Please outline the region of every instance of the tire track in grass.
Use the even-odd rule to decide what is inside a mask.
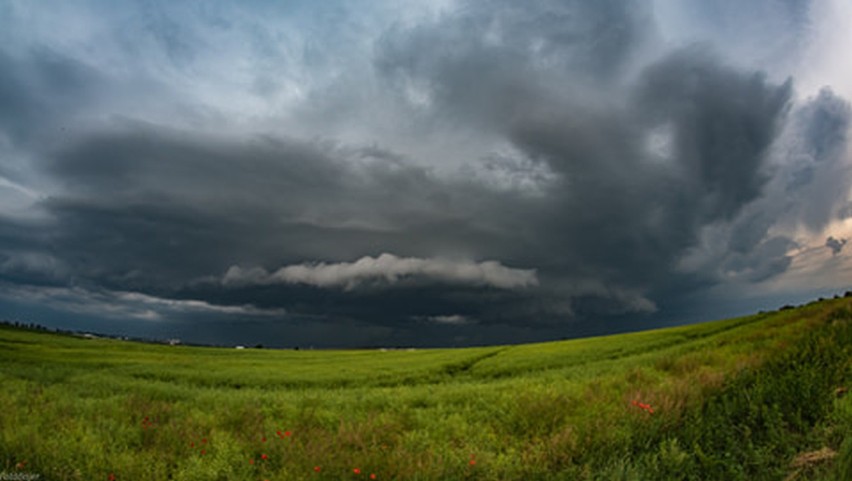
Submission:
[[[475,365],[495,356],[512,348],[510,346],[506,346],[484,354],[467,359],[463,361],[448,364],[442,367],[441,373],[452,377],[461,375],[469,372]]]

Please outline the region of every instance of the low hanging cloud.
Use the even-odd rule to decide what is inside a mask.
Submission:
[[[535,270],[509,268],[496,261],[473,262],[431,258],[399,257],[392,254],[384,253],[377,257],[365,256],[353,262],[302,264],[284,266],[271,274],[262,268],[244,269],[238,266],[230,267],[221,281],[225,285],[242,286],[246,285],[301,284],[324,288],[340,288],[351,290],[366,284],[385,283],[391,286],[407,279],[426,282],[453,283],[468,285],[493,287],[500,289],[516,289],[537,286],[538,282]]]
[[[424,321],[443,325],[466,325],[475,323],[475,320],[468,318],[468,317],[456,314],[448,315],[428,316],[420,318]]]
[[[839,254],[847,243],[847,239],[843,238],[838,239],[833,237],[834,236],[829,236],[826,240],[825,247],[829,248],[835,256]]]
[[[271,318],[280,318],[287,315],[287,310],[280,308],[259,308],[249,304],[239,305],[218,305],[201,300],[164,298],[137,292],[90,289],[82,287],[28,286],[0,282],[0,300],[9,300],[14,302],[37,303],[74,314],[93,315],[112,315],[118,317],[149,321],[161,321],[190,315],[211,316],[236,316],[246,319]]]

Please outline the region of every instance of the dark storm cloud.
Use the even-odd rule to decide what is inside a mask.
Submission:
[[[549,257],[546,272],[594,278],[642,289],[666,274],[684,249],[696,242],[698,228],[709,222],[732,217],[742,206],[759,196],[767,175],[762,169],[766,151],[774,137],[790,96],[790,84],[772,85],[755,72],[740,72],[721,64],[703,49],[693,48],[671,55],[646,69],[631,89],[607,84],[623,78],[588,66],[590,59],[600,60],[613,69],[624,69],[640,54],[643,43],[650,36],[647,12],[635,3],[610,2],[605,5],[568,5],[510,9],[468,7],[458,17],[406,31],[396,31],[383,39],[379,66],[402,93],[410,84],[425,91],[427,107],[457,123],[460,115],[467,124],[485,125],[505,136],[534,162],[545,163],[559,178],[549,191],[549,203],[528,215],[527,228]],[[656,127],[670,125],[671,160],[657,163],[645,149],[646,138]],[[577,13],[587,8],[616,19],[613,30],[588,31],[574,21],[590,15]]]
[[[737,280],[751,282],[757,282],[780,275],[793,263],[793,252],[804,247],[788,236],[772,232],[781,229],[795,230],[802,227],[814,232],[821,232],[836,217],[841,217],[852,179],[847,156],[847,135],[850,117],[848,103],[828,89],[822,89],[818,94],[799,103],[787,116],[783,130],[779,132],[770,153],[775,157],[773,164],[764,166],[761,173],[768,176],[759,196],[750,202],[729,222],[713,223],[705,229],[701,247],[692,251],[687,264],[693,264],[689,270],[694,275],[708,276],[708,281],[715,284]]]
[[[298,307],[302,313],[381,320],[395,315],[398,320],[425,313],[447,314],[438,306],[477,313],[487,303],[496,307],[495,299],[505,295],[499,288],[535,283],[533,271],[510,269],[497,262],[444,261],[428,259],[439,252],[452,252],[493,239],[487,220],[475,219],[483,205],[512,201],[491,191],[463,183],[442,183],[421,169],[401,165],[396,155],[374,148],[344,148],[333,144],[261,138],[243,142],[216,141],[133,123],[108,134],[96,134],[54,154],[42,168],[61,183],[62,191],[39,204],[52,221],[25,229],[11,229],[6,243],[11,257],[2,264],[4,277],[22,282],[40,282],[51,262],[25,254],[22,246],[37,242],[63,260],[50,276],[53,281],[223,304],[255,304],[271,309]],[[467,295],[460,295],[457,282],[430,287],[421,283],[407,284],[401,302],[382,301],[381,290],[355,296],[342,292],[323,292],[307,297],[304,290],[279,287],[266,297],[261,289],[245,289],[238,300],[205,283],[204,278],[225,276],[243,264],[249,273],[264,267],[273,271],[285,265],[317,260],[333,262],[325,270],[338,269],[334,261],[349,261],[366,254],[383,252],[379,248],[415,258],[387,257],[396,262],[375,264],[371,275],[408,277],[419,272],[427,277],[473,284]],[[278,270],[274,275],[292,274],[293,267]],[[381,303],[385,316],[370,314]],[[529,300],[530,293],[509,297]],[[499,287],[488,295],[489,284]]]
[[[148,27],[135,27],[140,43],[117,42],[118,47],[155,63],[138,62],[140,84],[106,71],[103,61],[83,62],[45,48],[10,53],[0,48],[0,119],[0,125],[23,152],[34,184],[27,217],[0,214],[0,280],[20,297],[82,314],[97,312],[143,320],[181,319],[191,324],[207,315],[222,320],[258,322],[325,326],[329,330],[370,332],[357,342],[419,339],[456,329],[473,339],[475,328],[508,334],[530,329],[550,335],[573,320],[645,315],[699,289],[734,281],[750,285],[776,278],[792,266],[794,250],[804,247],[790,233],[801,225],[817,233],[848,210],[848,102],[828,89],[800,103],[794,99],[794,83],[729,61],[710,43],[673,48],[661,40],[651,2],[464,2],[415,21],[386,22],[356,53],[357,42],[305,42],[300,57],[285,50],[300,37],[292,31],[280,45],[251,49],[251,59],[208,70],[217,35],[233,35],[242,28],[239,14],[227,22],[200,15],[185,19],[186,29],[155,1],[140,10]],[[258,94],[273,96],[289,90],[294,100],[274,108],[240,106]],[[278,39],[270,25],[260,25],[250,44]],[[238,88],[239,71],[258,67],[249,77],[250,97]],[[13,179],[14,163],[3,158],[0,179]],[[73,124],[68,137],[50,135],[54,125]],[[276,71],[298,58],[305,71]],[[146,108],[171,102],[188,105],[186,109]],[[274,86],[257,84],[260,77],[277,79]],[[357,30],[345,30],[339,38],[355,39]]]
[[[841,214],[848,200],[850,182],[852,182],[852,171],[848,159],[848,138],[852,117],[852,110],[848,101],[838,96],[831,89],[823,88],[815,98],[809,99],[796,114],[791,127],[794,131],[791,168],[787,173],[788,182],[786,192],[789,202],[791,197],[799,201],[794,207],[799,220],[809,229],[815,232],[821,230]]]
[[[762,169],[766,151],[774,139],[791,94],[791,80],[780,86],[770,85],[760,73],[734,71],[721,65],[700,49],[689,48],[647,69],[641,95],[641,105],[652,121],[674,124],[674,155],[678,160],[685,176],[686,187],[697,190],[696,197],[704,204],[699,215],[708,220],[729,219],[738,212],[743,205],[759,196],[768,174]]]
[[[852,179],[846,155],[850,116],[848,103],[827,89],[823,89],[819,94],[802,102],[791,112],[774,148],[776,163],[764,170],[772,176],[763,189],[761,196],[750,203],[730,224],[714,226],[716,232],[705,241],[726,245],[728,248],[706,258],[706,264],[721,267],[716,273],[717,280],[740,276],[752,280],[768,279],[761,272],[777,275],[783,272],[792,263],[791,251],[803,247],[785,235],[772,235],[772,230],[782,228],[795,229],[803,227],[817,233],[827,227],[833,218],[840,216]]]
[[[16,57],[0,48],[0,123],[0,127],[15,141],[29,141],[34,134],[58,134],[61,120],[56,117],[59,112],[66,116],[81,109],[84,104],[94,100],[98,85],[103,85],[103,78],[93,69],[80,62],[46,48],[37,48]]]
[[[384,34],[379,42],[375,66],[401,101],[410,100],[413,91],[422,98],[419,106],[432,111],[440,122],[458,123],[465,127],[505,125],[522,112],[537,108],[547,109],[551,102],[559,102],[564,94],[577,94],[575,87],[597,87],[619,81],[622,73],[648,37],[651,24],[648,2],[603,1],[591,3],[580,1],[561,2],[543,1],[531,6],[509,1],[495,0],[486,2],[463,2],[454,15],[441,17],[438,21],[409,28],[395,27]]]
[[[744,254],[733,253],[729,256],[723,268],[726,271],[735,273],[746,278],[753,283],[768,279],[784,272],[790,265],[793,259],[786,254],[793,248],[798,246],[792,240],[782,236],[768,238],[761,242],[753,249]]]
[[[242,143],[187,139],[185,135],[137,126],[113,135],[98,135],[56,155],[47,170],[65,183],[65,194],[46,201],[43,205],[63,227],[58,230],[62,243],[84,252],[104,252],[115,257],[107,260],[95,255],[85,263],[119,271],[146,267],[166,279],[177,279],[222,272],[235,263],[295,262],[305,259],[347,260],[384,236],[398,235],[395,219],[417,220],[418,216],[431,215],[429,200],[437,195],[421,170],[364,164],[360,170],[331,155],[349,156],[347,152],[328,145],[260,138]]]
[[[564,273],[581,271],[598,277],[613,285],[625,285],[639,289],[651,287],[670,275],[674,264],[688,248],[696,244],[702,226],[729,219],[760,195],[767,175],[764,171],[767,149],[774,139],[789,98],[790,84],[773,85],[754,73],[740,72],[725,67],[701,50],[691,49],[673,54],[648,67],[639,78],[634,90],[622,100],[633,109],[606,103],[583,109],[566,104],[561,111],[550,105],[551,115],[532,114],[527,120],[520,116],[511,134],[515,144],[562,175],[550,208],[560,210],[541,222],[541,238],[554,242],[547,252],[558,252],[558,244],[577,254],[576,259],[562,253],[554,257],[563,264]],[[647,150],[647,140],[662,127],[668,151],[663,157]]]
[[[838,255],[843,249],[847,242],[846,238],[837,239],[831,236],[826,239],[825,246],[831,250],[833,255]]]
[[[94,284],[168,294],[199,277],[222,275],[234,266],[272,270],[306,260],[350,262],[366,254],[385,252],[427,259],[441,252],[475,252],[478,258],[494,257],[515,268],[538,268],[548,283],[536,292],[537,301],[528,293],[508,296],[524,302],[512,312],[536,310],[564,316],[565,298],[604,298],[616,309],[648,310],[652,304],[640,295],[666,274],[681,252],[693,243],[702,224],[731,214],[759,193],[762,156],[785,104],[788,86],[770,86],[761,79],[724,69],[710,59],[677,54],[650,68],[639,82],[635,112],[600,104],[577,120],[568,105],[549,116],[518,120],[512,137],[517,146],[539,162],[546,162],[560,176],[543,199],[532,200],[479,186],[435,178],[422,169],[406,166],[394,155],[332,144],[261,138],[238,142],[198,138],[132,123],[111,134],[97,134],[55,154],[46,171],[63,183],[65,191],[41,204],[57,221],[52,241],[58,250],[78,264],[71,269]],[[392,316],[469,314],[483,317],[482,304],[494,304],[493,295],[443,293],[435,286],[433,295],[413,288],[403,295],[402,310],[382,308]],[[642,151],[642,136],[659,122],[673,122],[674,164],[657,163]],[[309,310],[364,316],[393,295],[355,296],[333,291],[334,307]],[[672,100],[649,111],[655,90],[678,90],[671,79],[697,69],[702,79]],[[291,296],[279,287],[277,307],[290,307]],[[707,133],[707,125],[723,123],[727,128]],[[423,312],[426,305],[443,306],[438,312]],[[653,118],[647,125],[634,126],[643,117]],[[721,158],[730,163],[722,167],[710,165]],[[752,133],[746,139],[735,138],[744,130]],[[729,180],[725,167],[735,171]]]
[[[505,290],[491,287],[459,284],[404,282],[393,286],[374,286],[353,290],[333,289],[302,285],[224,286],[213,284],[196,284],[177,293],[181,298],[212,299],[216,304],[237,305],[253,305],[260,309],[270,309],[285,306],[291,316],[324,319],[330,322],[356,322],[389,327],[404,327],[416,320],[427,317],[460,315],[479,320],[488,325],[517,322],[518,316],[537,313],[546,317],[542,319],[531,318],[523,324],[532,326],[553,323],[551,306],[541,306],[536,313],[535,301],[539,296],[533,292],[521,290]]]

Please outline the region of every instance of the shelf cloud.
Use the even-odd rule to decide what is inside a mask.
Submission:
[[[468,261],[453,261],[442,259],[401,258],[391,254],[384,253],[376,257],[365,256],[353,262],[329,263],[307,263],[285,266],[271,273],[261,268],[244,269],[237,266],[230,267],[222,279],[223,285],[265,285],[279,283],[307,285],[326,288],[332,287],[351,290],[363,285],[378,283],[392,285],[409,280],[416,282],[432,282],[494,287],[501,289],[513,289],[537,286],[538,280],[534,270],[515,269],[506,267],[495,261],[474,262]]]
[[[0,8],[0,285],[19,296],[0,295],[0,317],[26,318],[59,327],[92,326],[111,332],[178,332],[210,342],[300,342],[315,346],[484,344],[543,340],[643,328],[755,311],[847,289],[852,256],[844,240],[852,238],[852,73],[843,55],[852,49],[852,8],[848,1],[556,0],[456,0],[430,1],[226,2],[112,1],[84,0],[77,2],[4,2]]]

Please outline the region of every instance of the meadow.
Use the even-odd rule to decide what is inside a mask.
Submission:
[[[92,480],[540,480],[651,480],[655,479],[852,480],[852,396],[843,395],[852,380],[852,298],[847,297],[730,320],[612,336],[536,344],[455,349],[312,351],[213,348],[155,345],[108,339],[92,339],[0,326],[0,472],[5,479]]]

